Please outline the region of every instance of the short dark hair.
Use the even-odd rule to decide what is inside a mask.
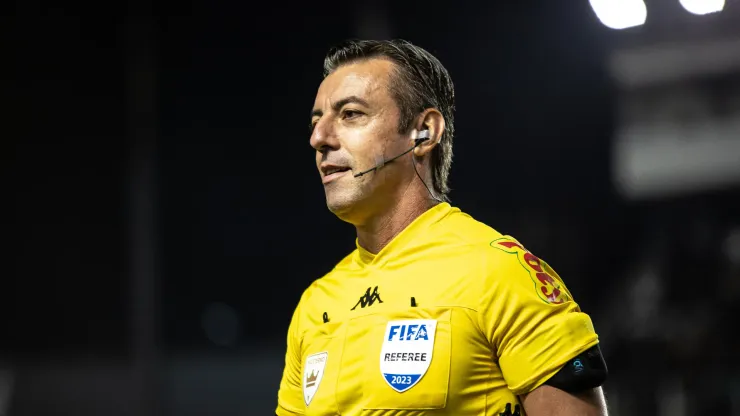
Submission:
[[[324,78],[343,65],[366,59],[378,58],[387,59],[395,64],[396,70],[391,80],[390,88],[394,98],[401,111],[401,119],[399,125],[399,132],[404,133],[410,129],[415,118],[426,109],[435,108],[441,113],[445,121],[445,129],[438,145],[433,149],[431,161],[432,177],[432,187],[437,197],[447,201],[449,192],[448,179],[453,156],[452,147],[454,132],[454,87],[449,73],[439,60],[426,50],[402,39],[392,40],[348,40],[331,48],[324,59]]]

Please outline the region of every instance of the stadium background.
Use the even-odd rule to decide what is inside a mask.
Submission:
[[[438,55],[455,80],[458,101],[452,178],[453,203],[504,233],[513,234],[560,272],[582,308],[593,316],[612,375],[605,387],[613,415],[740,415],[739,315],[740,311],[740,37],[740,2],[728,2],[721,13],[692,15],[676,0],[647,1],[647,19],[610,20],[586,1],[452,2],[259,3],[207,1],[56,4],[17,0],[2,24],[4,98],[2,151],[4,260],[0,330],[0,415],[273,415],[288,319],[303,289],[354,247],[353,229],[327,213],[308,141],[308,114],[320,79],[323,56],[329,46],[347,37],[406,38]]]

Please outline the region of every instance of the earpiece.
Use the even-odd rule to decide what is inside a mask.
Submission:
[[[425,141],[426,141],[430,139],[430,134],[428,129],[420,131],[416,139],[415,140],[415,147],[418,146]]]

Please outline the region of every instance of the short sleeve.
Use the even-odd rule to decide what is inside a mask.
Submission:
[[[529,393],[554,375],[569,360],[599,343],[590,316],[582,312],[559,276],[549,265],[528,251],[517,241],[510,237],[503,237],[491,242],[489,251],[486,255],[482,302],[480,306],[480,326],[494,349],[503,375],[511,391],[518,395]]]
[[[278,405],[276,411],[277,416],[287,416],[300,415],[304,414],[304,404],[302,390],[300,338],[299,325],[301,310],[301,303],[299,303],[294,312],[289,326],[287,338],[287,348],[285,358],[285,364],[281,381],[278,393]]]

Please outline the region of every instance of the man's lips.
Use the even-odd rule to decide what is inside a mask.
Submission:
[[[330,163],[322,163],[320,166],[320,170],[322,174],[322,182],[325,184],[330,182],[342,176],[346,173],[351,171],[349,167],[347,166]]]
[[[331,173],[323,175],[322,180],[323,184],[326,184],[331,182],[347,174],[347,173],[351,173],[351,169],[350,171],[349,168],[344,168],[344,170],[339,170],[331,171]]]

